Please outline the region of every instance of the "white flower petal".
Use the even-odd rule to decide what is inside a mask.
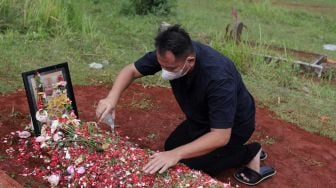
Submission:
[[[85,168],[82,166],[78,168],[76,168],[77,173],[82,174],[85,172]]]
[[[36,142],[42,142],[46,141],[46,137],[44,136],[40,136],[36,137],[35,141],[36,139]]]
[[[22,131],[20,132],[19,130],[18,135],[20,138],[25,138],[23,139],[27,138],[31,136],[31,133],[27,131]]]
[[[53,139],[55,142],[60,141],[63,137],[63,133],[62,132],[58,132],[53,135]]]
[[[47,181],[48,179],[48,182],[52,185],[50,186],[54,186],[53,187],[58,185],[60,178],[60,176],[55,174],[48,176]]]
[[[53,120],[51,126],[51,134],[54,134],[55,130],[56,131],[59,126],[59,124],[60,124],[58,120]]]
[[[69,151],[67,150],[65,153],[65,159],[71,159],[71,156]]]
[[[40,110],[38,111],[37,111],[35,116],[37,120],[43,123],[46,123],[48,119],[48,114],[46,110]]]

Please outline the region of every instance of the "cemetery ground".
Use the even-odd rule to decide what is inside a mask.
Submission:
[[[273,166],[277,169],[277,174],[256,187],[336,187],[336,181],[335,177],[336,169],[336,144],[330,139],[311,133],[305,131],[293,124],[284,121],[280,119],[273,113],[259,104],[257,108],[256,121],[256,130],[252,137],[251,141],[259,141],[270,156],[262,163]],[[148,148],[154,151],[163,150],[163,146],[165,139],[176,126],[185,118],[178,106],[174,98],[170,89],[165,87],[150,87],[138,84],[134,84],[124,92],[117,107],[116,122],[117,126],[116,130],[120,132],[121,137],[129,137],[130,142],[137,143],[140,148]],[[29,122],[29,111],[24,91],[20,90],[0,97],[1,108],[0,111],[0,126],[1,130],[0,135],[2,137],[18,130],[22,130]],[[100,99],[107,94],[111,86],[103,85],[96,86],[75,86],[74,90],[80,117],[83,121],[95,121],[95,106]],[[22,164],[17,164],[7,156],[5,149],[8,145],[1,142],[0,164],[0,168],[22,185],[25,186],[46,186],[44,182],[37,181],[35,177],[31,176],[26,177],[21,175],[23,168],[39,165],[36,161],[27,161]],[[235,170],[229,170],[214,177],[224,182],[231,182],[232,185],[244,186],[235,181],[232,174]],[[101,125],[102,129],[110,131],[109,127]]]
[[[263,58],[251,54],[264,54],[288,59],[301,60],[290,56],[288,48],[325,55],[332,59],[336,59],[336,51],[324,50],[324,44],[336,44],[335,38],[336,0],[304,0],[295,2],[287,0],[215,1],[211,2],[198,0],[178,1],[172,15],[165,16],[121,14],[120,10],[124,8],[124,1],[106,1],[100,0],[66,1],[64,9],[64,1],[45,0],[41,1],[22,1],[0,0],[0,139],[23,129],[30,121],[28,104],[23,87],[21,73],[27,71],[68,61],[80,119],[84,121],[95,121],[95,107],[98,101],[107,94],[119,70],[153,48],[153,39],[161,22],[166,21],[181,24],[189,32],[193,39],[208,44],[234,61],[248,89],[257,101],[256,130],[251,141],[259,141],[270,156],[262,163],[276,167],[277,174],[256,187],[336,187],[336,102],[335,71],[325,72],[321,78],[317,78],[315,73],[307,73],[290,63],[265,62]],[[169,88],[159,75],[143,78],[126,90],[118,105],[116,123],[121,137],[128,137],[131,142],[138,144],[139,148],[147,148],[154,151],[162,150],[165,139],[184,118]],[[9,144],[0,142],[0,170],[25,187],[43,187],[49,185],[31,176],[22,176],[22,169],[40,165],[41,161],[27,161],[23,165],[8,156],[6,149]],[[225,29],[228,24],[233,25],[235,21],[242,21],[246,26],[242,35],[242,41],[261,43],[261,46],[250,46],[243,43],[239,45],[225,39]],[[234,169],[215,176],[219,180],[244,187],[233,179]],[[92,62],[101,63],[105,67],[96,70],[89,67]],[[285,52],[273,51],[267,45],[271,45],[283,48]],[[107,127],[100,125],[107,132],[111,130]],[[232,15],[236,9],[236,20]]]

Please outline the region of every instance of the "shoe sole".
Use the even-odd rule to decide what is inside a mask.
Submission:
[[[265,154],[263,158],[260,157],[260,160],[263,161],[267,159],[268,155],[265,151],[264,154]]]
[[[251,186],[257,185],[258,184],[264,180],[275,175],[276,173],[276,171],[274,171],[274,172],[265,176],[258,181],[254,183],[248,183],[243,181],[236,177],[235,173],[234,175],[234,178],[241,183]]]
[[[263,158],[260,158],[261,161],[263,161],[267,159],[268,158],[268,154],[266,152],[265,155]]]

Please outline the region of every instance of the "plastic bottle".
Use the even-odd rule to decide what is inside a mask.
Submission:
[[[115,128],[114,120],[112,116],[112,114],[108,113],[105,117],[103,121],[105,122],[103,123],[105,123],[111,127],[111,131],[114,132],[114,126]]]

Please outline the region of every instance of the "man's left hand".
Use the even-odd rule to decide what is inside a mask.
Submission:
[[[164,151],[166,152],[162,152],[156,153],[149,158],[151,158],[150,162],[146,164],[143,168],[144,173],[148,173],[152,174],[160,170],[159,173],[163,173],[165,171],[170,167],[175,165],[180,160],[179,156],[172,151]]]

